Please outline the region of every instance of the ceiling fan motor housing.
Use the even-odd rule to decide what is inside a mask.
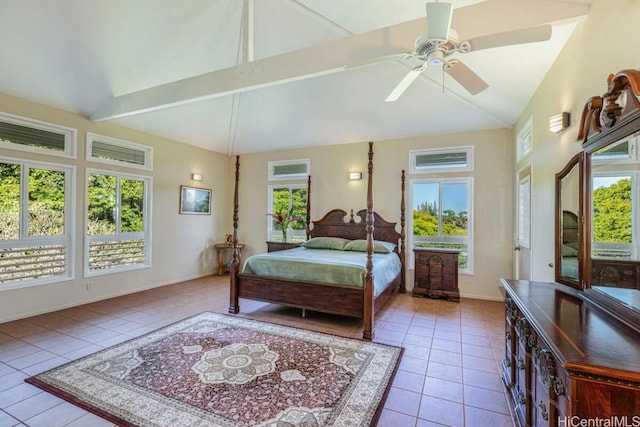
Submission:
[[[458,39],[458,35],[456,31],[450,28],[448,40],[430,38],[428,33],[423,34],[416,39],[415,44],[415,50],[416,56],[424,60],[427,60],[433,52],[440,51],[446,56],[457,51],[459,47],[460,43]]]

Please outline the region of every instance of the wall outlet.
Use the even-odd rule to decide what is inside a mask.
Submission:
[[[86,284],[86,290],[88,291],[93,289],[93,287],[92,283],[88,282]]]

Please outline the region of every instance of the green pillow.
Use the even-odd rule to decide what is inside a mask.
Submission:
[[[572,246],[568,244],[564,244],[563,246],[562,244],[562,256],[573,257],[577,257],[578,255],[578,250]]]
[[[396,245],[390,242],[380,241],[374,240],[374,246],[373,251],[376,253],[392,253]],[[366,240],[362,239],[354,240],[348,243],[344,248],[344,250],[349,251],[353,251],[366,252]]]
[[[343,250],[346,244],[347,244],[351,241],[343,238],[333,237],[316,237],[308,240],[304,242],[301,246],[311,249],[324,249],[339,250]]]

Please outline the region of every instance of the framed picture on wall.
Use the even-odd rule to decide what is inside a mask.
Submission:
[[[211,199],[212,191],[213,190],[182,185],[180,188],[180,198],[179,213],[182,214],[207,215],[211,215]]]

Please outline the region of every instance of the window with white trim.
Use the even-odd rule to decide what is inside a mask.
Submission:
[[[299,159],[297,160],[273,161],[268,162],[268,177],[269,181],[280,180],[287,180],[306,179],[310,174],[310,159]]]
[[[153,170],[153,148],[148,146],[88,132],[86,136],[86,141],[87,147],[86,152],[87,160],[100,163],[117,165],[147,170]]]
[[[75,129],[52,124],[32,119],[17,116],[4,113],[0,113],[0,146],[9,149],[64,157],[75,158],[76,154],[76,147],[77,133]]]
[[[150,177],[91,169],[87,171],[87,183],[85,263],[85,276],[90,276],[147,267],[151,265],[150,231],[152,182]]]
[[[640,166],[636,147],[639,135],[635,134],[614,144],[603,147],[591,155],[591,257],[624,260],[637,260],[640,252],[640,240],[636,238],[640,229],[640,215],[636,215],[640,204]]]
[[[459,258],[459,272],[472,274],[473,270],[472,255],[473,251],[472,238],[473,234],[472,229],[473,220],[472,207],[473,178],[457,178],[453,179],[420,179],[411,181],[411,191],[413,212],[412,217],[412,248],[453,249],[460,251]]]
[[[16,159],[0,158],[0,248],[0,290],[11,289],[66,280],[73,276],[73,242],[70,237],[74,222],[73,217],[75,178],[75,169],[71,167]]]
[[[516,157],[517,161],[524,159],[532,150],[532,128],[533,130],[532,118],[529,118],[524,126],[518,134],[516,144]]]
[[[637,259],[639,241],[635,238],[638,227],[637,220],[638,216],[632,213],[637,210],[638,200],[637,188],[638,172],[619,173],[593,174],[592,179],[592,232],[591,253],[593,258],[601,258],[627,260]]]
[[[413,212],[410,218],[410,248],[459,249],[459,273],[473,274],[473,186],[474,152],[473,146],[462,146],[437,149],[410,150],[410,168],[413,175],[423,174],[424,178],[412,179],[409,183],[410,195]],[[466,176],[452,178],[442,178],[442,174],[453,172]],[[411,251],[411,266],[415,262]]]
[[[461,147],[455,147],[440,149],[434,149],[414,150],[410,151],[410,171],[412,174],[421,173],[450,172],[473,171],[474,167],[473,162],[473,146],[465,146]]]
[[[299,184],[297,185],[275,185],[269,186],[269,205],[268,224],[267,228],[268,232],[267,240],[277,242],[302,242],[306,240],[306,219],[307,189],[306,185]]]

